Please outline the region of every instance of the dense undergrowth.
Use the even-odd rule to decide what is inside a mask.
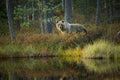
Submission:
[[[84,33],[78,34],[74,34],[76,33],[70,34],[64,34],[64,35],[56,33],[52,34],[40,34],[37,28],[33,30],[31,29],[26,29],[19,31],[21,32],[16,32],[16,38],[15,40],[11,42],[9,37],[7,36],[1,36],[0,39],[0,56],[3,57],[30,57],[37,56],[35,57],[44,56],[79,56],[86,57],[87,54],[87,57],[111,57],[120,56],[120,55],[118,55],[120,52],[120,48],[119,43],[120,45],[120,40],[119,36],[116,36],[117,33],[120,29],[119,24],[115,24],[104,26],[100,25],[102,26],[97,27],[93,25],[87,24],[85,25],[88,31],[88,34],[86,35],[82,34]]]

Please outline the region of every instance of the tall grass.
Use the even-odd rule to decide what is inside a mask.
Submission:
[[[37,34],[21,33],[16,35],[16,39],[11,43],[10,41],[6,41],[7,39],[5,40],[4,38],[4,42],[0,40],[1,45],[0,48],[0,56],[1,54],[4,55],[9,55],[7,56],[16,55],[26,55],[24,56],[29,55],[27,56],[32,55],[45,55],[43,56],[52,55],[56,55],[56,53],[59,53],[59,50],[64,51],[64,54],[61,54],[65,56],[65,54],[68,55],[72,55],[70,54],[79,55],[77,54],[78,50],[76,47],[75,51],[74,49],[71,48],[74,48],[79,45],[80,45],[79,41],[81,41],[81,45],[83,45],[83,41],[82,43],[83,37],[81,40],[80,37],[78,34],[73,35],[74,34],[70,35],[65,34],[67,35],[51,34]],[[58,55],[62,55],[60,54],[62,53],[58,54]],[[1,37],[0,39],[2,39]],[[74,51],[73,53],[73,49]],[[70,50],[67,50],[68,49]]]
[[[0,57],[34,57],[45,56],[54,55],[56,54],[52,53],[53,52],[48,49],[49,48],[42,47],[41,49],[41,46],[38,46],[31,44],[23,46],[21,45],[7,45],[2,47],[1,45],[0,48]]]
[[[22,48],[18,46],[12,45],[9,45],[5,46],[0,46],[0,55],[5,56],[9,56],[16,55],[13,53],[18,53],[22,51]]]
[[[80,47],[77,47],[73,49],[71,48],[64,50],[59,50],[58,52],[60,56],[66,56],[75,57],[79,57],[82,53],[82,51]]]
[[[89,58],[119,58],[120,56],[119,52],[120,54],[120,46],[115,45],[111,42],[104,40],[98,40],[96,41],[92,44],[87,45],[84,47],[82,57]]]

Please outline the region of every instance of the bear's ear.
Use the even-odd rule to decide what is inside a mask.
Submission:
[[[59,21],[56,21],[57,24]]]
[[[62,20],[62,23],[64,23],[64,20]]]

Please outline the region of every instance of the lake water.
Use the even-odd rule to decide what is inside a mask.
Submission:
[[[34,58],[28,59],[16,59],[0,60],[0,80],[120,80],[120,61],[118,60],[96,60],[84,59],[82,60],[78,57],[66,57],[64,58],[56,57],[54,58],[44,58],[32,59]]]

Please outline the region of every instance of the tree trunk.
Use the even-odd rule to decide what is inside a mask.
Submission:
[[[32,0],[32,23],[34,24],[35,17],[34,16],[34,0]]]
[[[65,0],[65,21],[70,23],[71,21],[71,0]]]
[[[65,7],[65,0],[62,0],[62,8],[64,11]]]
[[[16,73],[13,71],[11,74],[11,80],[16,80]]]
[[[30,15],[29,17],[30,14],[29,9],[30,5],[29,7],[29,1],[28,4],[26,8],[27,8],[27,25],[29,29],[30,25]]]
[[[97,4],[96,11],[96,18],[95,23],[97,27],[99,25],[100,15],[100,0],[97,0]]]
[[[46,23],[47,33],[52,33],[52,20],[51,20],[53,15],[52,12],[46,12]]]
[[[46,10],[45,16],[46,22],[46,32],[48,33],[52,33],[52,20],[51,20],[53,16],[53,15],[52,11],[50,11]],[[51,5],[49,5],[50,1],[51,0],[45,0],[45,5],[47,5],[50,10]]]
[[[69,31],[67,32],[70,32],[70,29],[67,23],[70,23],[71,21],[71,0],[65,0],[65,27],[68,27]]]
[[[42,0],[39,1],[40,4],[40,2],[41,1],[41,2],[41,6],[39,6],[39,25],[40,31],[43,35],[44,33],[43,20],[42,22],[43,18],[43,11],[42,13],[43,7],[43,0]]]
[[[85,22],[84,20],[85,23],[89,21],[89,15],[90,17],[89,13],[88,4],[89,3],[88,0],[85,0],[85,9],[84,7],[85,11]]]
[[[114,3],[115,5],[114,0],[109,0],[110,4],[109,13],[110,11],[110,19],[111,23],[115,22],[113,20],[114,10],[115,12],[114,7]]]
[[[14,40],[15,37],[13,27],[12,16],[11,7],[10,0],[6,0],[6,6],[8,19],[9,28],[11,39],[12,40]]]
[[[46,15],[46,10],[45,12],[46,8],[44,6],[46,6],[46,4],[44,0],[43,0],[43,23],[44,29],[44,33],[47,33],[47,28]]]
[[[107,1],[108,0],[105,0],[105,7],[106,19],[106,23],[109,24],[110,24],[110,15],[108,6]]]
[[[21,20],[17,20],[17,27],[20,32],[20,26]]]
[[[28,29],[30,27],[30,23],[29,16],[29,12],[27,15],[27,23]]]

